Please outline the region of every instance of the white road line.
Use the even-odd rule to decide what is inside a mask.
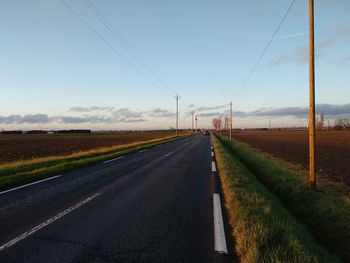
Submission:
[[[147,151],[149,149],[143,149],[145,150],[141,150],[136,153],[141,153]]]
[[[213,203],[214,223],[214,250],[220,253],[224,253],[226,254],[228,253],[225,234],[223,220],[221,206],[220,198],[219,194],[215,193],[213,195]]]
[[[165,155],[163,156],[166,157],[167,157],[173,154],[175,152],[171,152]]]
[[[162,144],[158,145],[157,144],[156,148],[161,147],[162,147]]]
[[[107,160],[102,163],[107,163],[120,159],[124,158],[124,156],[122,156],[108,160]]]
[[[216,172],[217,171],[215,162],[213,160],[212,162],[212,172]]]
[[[214,152],[212,150],[211,155],[213,158],[214,156]]]
[[[23,188],[33,185],[43,182],[57,178],[61,176],[62,175],[59,175],[55,176],[41,180],[37,181],[27,184],[17,187],[10,189],[0,192],[0,195],[13,191]]]
[[[90,201],[99,195],[101,193],[97,193],[93,195],[80,202],[69,208],[68,209],[61,212],[55,216],[38,225],[22,234],[11,240],[5,244],[1,246],[0,247],[0,252],[5,249],[10,247],[14,245],[18,242],[26,238],[35,233],[46,226],[56,221],[74,210]]]

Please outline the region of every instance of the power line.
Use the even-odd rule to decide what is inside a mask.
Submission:
[[[282,19],[278,26],[267,43],[263,51],[258,58],[257,62],[254,65],[247,77],[244,81],[241,87],[238,89],[233,98],[235,99],[246,85],[246,84],[254,72],[265,54],[272,42],[279,30],[283,24],[293,6],[296,0],[293,0],[290,5]]]
[[[151,76],[171,92],[175,93],[177,92],[170,88],[169,87],[159,76],[145,60],[145,59],[140,56],[132,47],[128,41],[121,35],[110,22],[96,6],[89,0],[82,0],[85,5],[89,8],[100,21],[114,37],[114,38],[122,44],[126,49],[140,64]]]
[[[139,74],[148,81],[154,86],[166,92],[170,92],[168,90],[164,89],[142,72],[135,66],[123,55],[117,50],[113,47],[113,45],[108,42],[106,38],[105,38],[88,23],[83,19],[83,17],[78,14],[65,0],[61,0],[61,1],[77,18],[92,32],[106,44],[110,49],[126,63],[130,66]]]

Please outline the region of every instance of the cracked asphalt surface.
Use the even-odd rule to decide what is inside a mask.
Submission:
[[[58,178],[5,194],[0,196],[0,246],[19,235],[94,194],[101,193],[97,197],[35,233],[0,252],[0,262],[154,262],[213,262],[217,255],[214,251],[212,195],[215,183],[210,170],[211,161],[209,136],[200,135],[165,144],[160,147],[154,147],[145,152],[132,154],[113,162],[94,165],[67,173]]]

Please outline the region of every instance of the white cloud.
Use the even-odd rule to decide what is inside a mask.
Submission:
[[[75,106],[76,107],[71,107],[69,110],[69,112],[86,112],[103,111],[111,111],[115,108],[112,107],[108,107],[108,106],[103,107],[93,106],[89,107]]]
[[[164,109],[158,108],[154,109],[152,111],[148,112],[148,116],[152,117],[165,118],[173,117],[175,116],[175,112],[172,112]]]

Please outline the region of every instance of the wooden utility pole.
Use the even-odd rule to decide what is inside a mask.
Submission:
[[[192,127],[191,131],[194,132],[194,112],[192,112]]]
[[[178,136],[178,99],[181,98],[179,95],[177,95],[174,97],[176,100],[176,136]]]
[[[220,130],[220,136],[222,132],[222,123],[221,125],[222,116],[218,117],[220,118],[219,124],[220,122],[220,127],[219,132]]]
[[[230,102],[230,128],[229,135],[231,141],[232,139],[232,102]]]
[[[196,127],[195,126],[196,132],[197,134],[197,115],[195,118],[195,125]]]
[[[309,179],[311,191],[316,189],[315,163],[315,105],[315,82],[314,61],[315,63],[314,56],[314,0],[309,0]]]

